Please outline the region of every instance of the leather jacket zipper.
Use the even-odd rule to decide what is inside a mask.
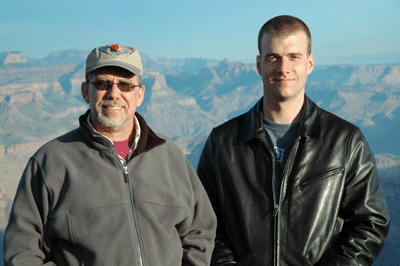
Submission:
[[[134,213],[134,208],[132,200],[132,193],[130,183],[130,179],[129,172],[126,165],[123,166],[123,167],[125,183],[126,183],[127,191],[129,198],[130,205],[131,209],[131,213],[133,222],[135,236],[137,244],[137,246],[139,257],[139,265],[142,266],[144,265],[143,261],[142,252],[140,245],[138,233],[138,230]]]
[[[272,215],[274,218],[274,229],[275,241],[274,246],[275,244],[274,259],[274,265],[279,266],[278,258],[279,250],[279,221],[278,217],[280,204],[281,200],[284,196],[286,187],[287,177],[291,170],[293,163],[293,159],[297,151],[301,136],[298,136],[295,141],[293,145],[285,165],[282,175],[279,198],[278,197],[278,202],[275,201],[275,205],[274,210]],[[276,193],[274,189],[274,200],[276,197]],[[273,164],[275,164],[275,162],[273,159]],[[275,178],[275,172],[274,174],[273,172],[274,176]]]
[[[272,176],[271,176],[273,200],[274,208],[272,215],[274,222],[274,234],[273,247],[274,245],[273,265],[277,265],[278,242],[277,240],[278,234],[278,222],[277,217],[279,209],[279,199],[277,199],[277,195],[275,183],[275,157],[269,146],[268,141],[266,138],[261,138],[263,143],[265,147],[269,153],[271,158],[272,158]]]
[[[281,192],[280,193],[279,198],[277,198],[277,193],[275,187],[275,157],[268,144],[268,142],[265,138],[261,138],[263,143],[270,155],[272,159],[272,189],[273,193],[274,209],[272,215],[274,222],[274,252],[273,265],[279,266],[278,259],[279,247],[279,243],[278,239],[279,235],[279,231],[278,218],[281,198],[283,198],[284,190],[285,189],[287,176],[291,169],[293,164],[293,158],[297,151],[298,147],[301,138],[302,137],[298,136],[295,141],[292,148],[286,163],[282,176],[281,184],[280,188]]]
[[[275,217],[277,216],[279,209],[279,204],[276,204],[274,208],[274,210],[272,216]]]

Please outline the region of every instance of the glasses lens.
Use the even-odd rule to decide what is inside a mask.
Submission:
[[[133,90],[135,86],[132,84],[121,82],[119,83],[118,84],[118,88],[123,92],[128,92]]]
[[[112,87],[113,84],[116,84],[109,81],[104,81],[98,80],[98,81],[91,83],[94,84],[94,85],[97,90],[107,90]],[[134,90],[137,85],[132,84],[124,82],[119,82],[117,85],[120,91],[125,92],[129,92]]]
[[[109,85],[109,83],[105,81],[97,81],[93,83],[96,89],[99,90],[107,90]]]

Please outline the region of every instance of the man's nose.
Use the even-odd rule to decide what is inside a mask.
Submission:
[[[290,63],[288,59],[286,58],[281,58],[283,59],[279,60],[278,65],[278,71],[282,73],[288,73],[290,70]]]
[[[107,92],[107,96],[111,98],[118,98],[118,96],[119,96],[121,92],[118,87],[118,83],[112,83],[110,87],[108,88]]]

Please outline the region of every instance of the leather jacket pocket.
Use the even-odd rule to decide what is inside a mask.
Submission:
[[[343,172],[343,169],[340,167],[336,167],[338,168],[332,168],[317,174],[309,178],[307,178],[301,182],[301,186],[303,187],[314,183],[317,182],[323,181],[332,177]]]

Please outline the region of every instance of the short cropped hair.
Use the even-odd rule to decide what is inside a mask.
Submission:
[[[282,15],[273,18],[266,22],[261,28],[259,32],[258,39],[258,49],[261,56],[261,44],[264,34],[268,33],[275,36],[283,36],[295,33],[301,31],[305,33],[307,37],[308,44],[307,51],[308,55],[312,54],[311,53],[311,34],[309,29],[307,25],[300,19],[292,16],[286,15]]]

